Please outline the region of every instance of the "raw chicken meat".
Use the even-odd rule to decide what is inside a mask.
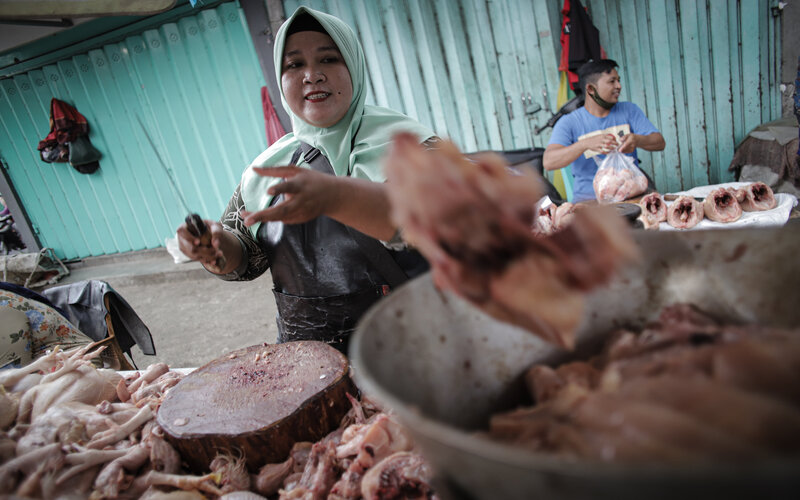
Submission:
[[[525,328],[548,341],[566,348],[572,348],[574,332],[581,318],[583,292],[607,281],[620,265],[638,255],[627,225],[611,208],[599,207],[575,212],[571,224],[549,236],[537,236],[532,229],[536,215],[534,204],[541,197],[542,189],[539,178],[532,175],[516,175],[506,168],[504,160],[496,155],[478,155],[474,161],[467,160],[452,143],[443,142],[438,150],[425,150],[410,134],[398,134],[386,162],[387,184],[394,222],[402,229],[408,242],[418,248],[431,264],[434,283],[440,289],[452,290],[494,317]]]
[[[20,497],[43,498],[139,498],[148,488],[163,485],[174,487],[200,488],[215,495],[222,494],[220,489],[207,481],[226,480],[226,473],[217,473],[201,480],[207,482],[197,487],[197,482],[182,474],[182,459],[166,441],[152,418],[164,395],[180,376],[161,367],[136,382],[137,391],[131,391],[124,378],[112,370],[96,369],[91,362],[104,348],[89,352],[96,344],[83,348],[65,352],[57,348],[25,368],[4,371],[0,393],[11,390],[10,397],[19,399],[20,403],[10,435],[14,439],[0,439],[0,491],[11,492]],[[135,396],[131,402],[118,402],[117,395],[121,392]]]
[[[99,355],[103,349],[98,349],[92,353],[86,355],[86,347],[71,354],[57,370],[44,376],[36,386],[25,392],[20,401],[17,419],[20,423],[35,419],[49,408],[63,402],[75,401],[93,405],[112,398],[116,395],[116,385],[122,377],[114,371],[106,369],[96,369],[91,363],[91,359]]]
[[[671,204],[667,210],[667,221],[671,226],[681,229],[690,229],[699,223],[704,217],[704,211],[703,204],[692,197],[686,196],[681,196]]]
[[[539,208],[538,213],[534,221],[533,228],[534,232],[541,235],[548,235],[555,231],[554,224],[554,220],[559,206],[551,204],[546,207]]]
[[[646,191],[648,186],[647,178],[631,163],[632,168],[622,168],[618,169],[611,167],[602,167],[597,171],[593,180],[593,186],[597,200],[601,203],[609,203],[620,202],[634,197]],[[618,152],[624,158],[630,158]]]
[[[727,189],[735,198],[737,202],[741,205],[745,200],[747,196],[747,188],[739,188],[729,187],[725,189]]]
[[[662,194],[655,192],[643,196],[639,202],[642,212],[639,218],[642,222],[645,229],[658,229],[660,223],[667,221],[667,207]]]
[[[560,205],[551,204],[544,208],[540,208],[533,223],[533,232],[538,235],[545,236],[565,228],[571,223],[574,218],[574,213],[578,210],[587,206],[583,204],[573,204],[569,202],[565,202]]]
[[[569,202],[565,202],[557,207],[553,220],[553,226],[555,231],[557,231],[565,228],[574,218],[575,211],[582,205],[576,205]]]
[[[397,452],[383,459],[366,473],[361,483],[361,495],[364,500],[411,500],[415,499],[426,500],[434,497],[429,482],[432,475],[427,464],[419,455],[407,452]]]
[[[742,214],[742,208],[735,195],[725,188],[718,188],[709,193],[703,202],[704,214],[710,220],[718,222],[733,222],[739,219]]]
[[[760,211],[769,210],[776,207],[777,203],[772,190],[768,185],[762,182],[757,182],[745,187],[745,200],[741,203],[743,211]]]
[[[547,451],[567,457],[632,463],[766,460],[778,457],[798,457],[800,445],[800,331],[793,329],[723,323],[688,304],[675,304],[664,309],[656,322],[648,325],[639,333],[623,329],[609,336],[607,343],[597,355],[585,361],[575,361],[555,367],[533,366],[525,377],[537,406],[492,416],[489,434],[492,438],[538,451]]]
[[[321,500],[327,498],[330,491],[336,481],[339,474],[339,470],[336,460],[336,449],[334,443],[319,441],[312,446],[307,464],[298,483],[289,488],[280,491],[280,500],[296,499],[311,500]]]

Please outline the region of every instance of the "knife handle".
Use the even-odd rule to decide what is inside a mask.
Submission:
[[[200,239],[200,245],[210,247],[211,246],[211,234],[201,217],[195,213],[190,213],[185,219],[185,221],[189,230],[192,234]],[[224,268],[226,263],[226,260],[224,256],[218,256],[215,262],[215,266],[220,270]]]

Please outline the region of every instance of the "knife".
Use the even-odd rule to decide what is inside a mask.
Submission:
[[[189,213],[185,218],[185,222],[190,233],[200,239],[200,245],[210,247],[211,245],[211,234],[206,225],[198,214],[190,210],[187,203],[177,185],[171,171],[167,168],[147,130],[137,113],[136,118],[145,136],[157,159],[159,164],[164,171],[175,194],[185,211]],[[215,266],[219,269],[224,269],[226,262],[225,256],[218,256],[215,262]]]

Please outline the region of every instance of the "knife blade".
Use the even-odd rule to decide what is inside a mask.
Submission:
[[[158,161],[158,163],[165,173],[172,189],[178,200],[188,214],[185,218],[185,222],[190,233],[200,239],[200,246],[211,247],[211,234],[206,225],[198,214],[190,210],[188,204],[182,194],[170,170],[160,155],[157,148],[138,114],[135,114],[136,118],[141,128],[143,133],[155,155]],[[215,263],[217,268],[224,269],[226,262],[225,256],[218,256]]]

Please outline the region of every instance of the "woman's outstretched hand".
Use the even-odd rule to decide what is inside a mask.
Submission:
[[[177,230],[177,237],[180,250],[188,257],[199,262],[210,271],[217,274],[224,274],[227,270],[220,268],[218,264],[224,264],[226,260],[223,250],[223,238],[225,238],[225,232],[220,223],[216,221],[208,220],[203,221],[211,235],[210,241],[210,245],[204,245],[199,236],[195,236],[189,229],[186,223],[182,224]]]
[[[241,214],[247,227],[259,222],[279,221],[289,224],[300,224],[311,220],[319,216],[328,214],[334,207],[339,191],[335,185],[336,177],[305,168],[293,166],[253,168],[257,175],[282,178],[284,180],[268,189],[268,194],[275,196],[284,195],[284,200],[263,210],[251,212],[242,209]]]

